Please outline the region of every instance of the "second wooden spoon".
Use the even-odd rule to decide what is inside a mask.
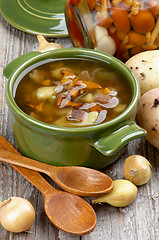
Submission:
[[[96,216],[94,211],[92,207],[86,201],[79,197],[56,189],[51,186],[38,172],[25,168],[19,167],[12,165],[13,168],[17,171],[38,189],[43,194],[44,200],[44,205],[45,211],[48,217],[53,224],[58,228],[68,233],[79,235],[87,234],[94,230],[96,223]],[[10,152],[13,152],[20,156],[20,153],[6,140],[0,135],[0,148],[4,149]]]
[[[73,194],[85,197],[92,197],[100,195],[111,191],[113,187],[113,182],[111,178],[110,178],[105,174],[99,171],[93,169],[77,166],[75,166],[57,167],[40,162],[31,159],[23,156],[0,149],[0,161],[6,162],[12,164],[45,173],[46,174],[52,178],[62,189]]]

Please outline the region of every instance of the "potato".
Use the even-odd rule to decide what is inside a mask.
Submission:
[[[47,86],[38,88],[36,94],[38,99],[40,100],[44,100],[50,98],[55,92],[55,87],[52,86],[46,87]]]
[[[159,88],[155,88],[148,91],[140,97],[138,109],[137,114],[137,121],[140,126],[144,128],[147,132],[146,139],[154,146],[159,149]]]
[[[143,94],[151,89],[159,87],[159,50],[154,50],[152,51],[147,51],[140,53],[137,54],[132,57],[125,63],[127,67],[129,67],[136,77],[140,85],[141,95]]]

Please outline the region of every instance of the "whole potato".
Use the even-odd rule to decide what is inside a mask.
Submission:
[[[147,51],[137,54],[132,57],[125,63],[127,67],[129,67],[136,77],[140,85],[141,95],[153,88],[159,87],[159,50],[154,50],[152,51]]]
[[[155,88],[148,91],[140,97],[138,109],[137,114],[137,121],[140,126],[144,128],[147,132],[146,139],[154,146],[159,149],[159,88]]]

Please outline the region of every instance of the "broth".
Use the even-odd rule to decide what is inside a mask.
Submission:
[[[15,101],[22,111],[23,111],[30,116],[40,121],[57,126],[68,127],[79,127],[95,125],[109,121],[115,118],[125,110],[129,104],[132,98],[132,94],[130,84],[126,81],[125,76],[118,72],[114,72],[111,66],[106,67],[103,63],[82,59],[83,60],[75,59],[65,59],[54,62],[50,62],[37,67],[24,76],[18,85],[15,95]]]

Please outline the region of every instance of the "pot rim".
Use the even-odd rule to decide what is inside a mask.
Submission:
[[[82,48],[67,48],[63,49],[52,50],[47,52],[42,53],[38,56],[32,57],[15,70],[15,71],[8,79],[6,91],[6,97],[11,108],[18,115],[25,121],[30,125],[47,130],[62,132],[73,133],[78,133],[96,131],[100,131],[107,128],[111,127],[120,122],[123,121],[135,106],[137,103],[139,98],[140,92],[139,84],[133,73],[131,71],[126,65],[116,58],[110,55],[90,49]],[[21,110],[18,106],[14,100],[13,95],[13,87],[19,75],[29,66],[31,66],[36,62],[40,63],[45,59],[53,59],[51,60],[58,59],[57,55],[61,59],[66,59],[67,57],[63,55],[65,54],[73,58],[80,58],[98,60],[110,64],[109,62],[112,62],[116,68],[122,72],[123,71],[128,77],[131,81],[131,86],[133,90],[133,94],[132,99],[130,103],[126,109],[119,115],[115,118],[107,122],[96,125],[87,126],[83,127],[62,127],[49,124],[42,122],[31,117]]]

